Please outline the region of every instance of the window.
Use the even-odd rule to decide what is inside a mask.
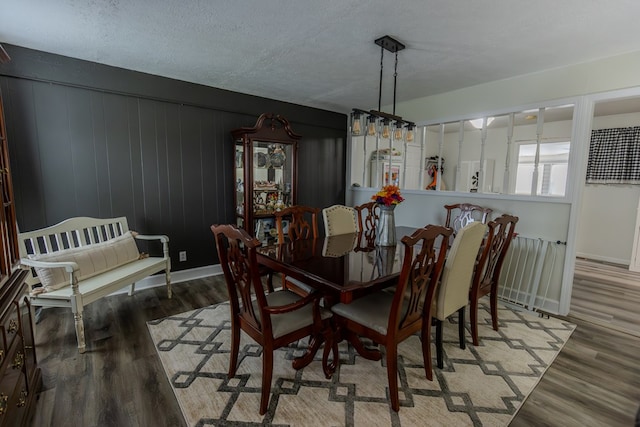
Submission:
[[[399,183],[402,189],[417,190],[451,191],[466,193],[562,197],[566,196],[566,188],[573,122],[574,104],[559,103],[553,105],[482,117],[479,124],[474,122],[477,117],[465,117],[459,120],[417,126],[414,140],[409,143],[390,135],[385,137],[378,131],[370,135],[351,136],[351,178],[353,186],[369,186],[375,188],[383,184],[384,172],[390,168],[399,168]]]
[[[566,185],[570,144],[570,142],[561,142],[541,143],[540,146],[536,185],[533,186],[534,175],[536,174],[536,150],[537,144],[534,142],[518,144],[518,151],[515,186],[514,194],[531,195],[535,188],[536,195],[553,196],[564,196]]]

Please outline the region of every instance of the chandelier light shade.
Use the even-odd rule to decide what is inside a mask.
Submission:
[[[381,137],[387,139],[390,137],[390,123],[389,119],[385,118],[382,121]]]
[[[367,136],[375,136],[376,134],[376,117],[372,115],[369,115],[367,121]]]
[[[406,126],[407,129],[405,135],[405,141],[408,142],[413,142],[414,138],[414,131],[415,125],[412,123],[407,123]]]
[[[362,118],[367,117],[367,127],[366,136],[376,136],[376,131],[379,127],[379,137],[387,139],[393,137],[393,140],[404,140],[408,142],[413,142],[415,123],[403,119],[402,117],[395,115],[396,101],[397,77],[398,52],[405,49],[405,45],[391,37],[387,35],[375,40],[375,42],[381,49],[380,72],[380,76],[378,100],[378,109],[369,111],[353,108],[351,116],[351,131],[352,135],[357,136],[362,135]],[[385,50],[395,54],[395,61],[393,91],[393,111],[391,114],[381,111],[381,101],[383,74],[383,63]]]
[[[362,134],[362,114],[359,112],[353,112],[352,117],[352,135],[357,136],[363,135]]]
[[[403,123],[401,122],[396,121],[395,123],[394,132],[394,139],[397,140],[402,140],[403,138]]]

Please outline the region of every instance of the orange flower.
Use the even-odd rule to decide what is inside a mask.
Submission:
[[[375,194],[372,198],[376,203],[388,206],[395,205],[401,203],[404,199],[401,194],[398,186],[392,185],[388,185],[383,187],[380,191]]]

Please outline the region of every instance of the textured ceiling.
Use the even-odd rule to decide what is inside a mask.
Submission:
[[[377,108],[381,49],[373,43],[375,39],[388,34],[406,44],[407,48],[398,54],[397,102],[449,91],[486,82],[640,50],[640,0],[543,0],[531,1],[507,0],[367,0],[253,0],[1,0],[0,5],[0,42],[206,85],[334,111],[347,112],[353,107],[366,109]],[[385,52],[382,104],[392,104],[393,54]]]

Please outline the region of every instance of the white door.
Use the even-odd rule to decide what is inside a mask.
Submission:
[[[637,212],[635,230],[633,245],[632,254],[629,266],[629,271],[640,272],[640,200],[639,202]]]

